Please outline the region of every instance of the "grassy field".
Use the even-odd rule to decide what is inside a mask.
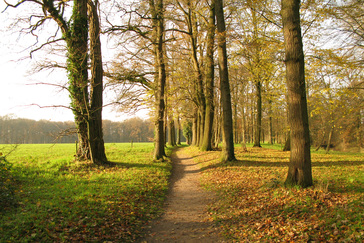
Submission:
[[[108,159],[117,165],[112,167],[100,167],[85,163],[75,162],[73,157],[75,146],[70,144],[46,145],[21,145],[6,158],[12,166],[8,168],[15,177],[15,198],[16,206],[0,210],[0,242],[133,242],[141,236],[149,221],[160,214],[168,187],[171,165],[170,161],[164,162],[152,161],[153,143],[134,143],[133,147],[129,144],[106,144]],[[282,152],[280,145],[264,145],[261,149],[248,147],[248,152],[244,152],[240,145],[236,146],[236,156],[239,161],[228,163],[219,163],[220,151],[200,152],[194,147],[186,148],[203,169],[202,182],[207,189],[215,192],[218,200],[208,208],[212,219],[221,227],[221,231],[230,242],[361,242],[364,237],[364,159],[362,154],[331,152],[327,154],[320,151],[312,154],[313,175],[315,186],[307,189],[294,188],[286,189],[283,184],[287,171],[290,152]],[[1,151],[6,154],[10,146],[1,145]],[[170,147],[166,152],[171,153]]]
[[[239,144],[236,148],[236,156],[239,161],[228,163],[219,163],[220,152],[199,152],[195,147],[188,148],[189,153],[203,167],[203,183],[206,188],[215,192],[217,196],[217,201],[211,205],[209,211],[213,220],[220,226],[224,236],[232,242],[361,242],[364,238],[364,154],[355,154],[334,152],[327,154],[320,152],[312,152],[313,175],[315,186],[307,189],[293,188],[288,189],[283,186],[288,167],[289,153],[280,151],[279,145],[263,145],[263,148],[252,148],[248,145],[248,152],[244,152]]]
[[[107,144],[106,148],[108,159],[117,165],[112,167],[100,167],[85,163],[73,162],[73,156],[75,149],[75,145],[69,144],[45,145],[21,145],[6,158],[12,166],[11,170],[16,182],[15,200],[18,206],[0,211],[0,242],[105,242],[109,241],[118,242],[131,242],[140,236],[143,229],[149,221],[161,212],[166,192],[168,188],[168,180],[171,169],[171,161],[163,162],[152,161],[153,143],[134,143],[133,147],[129,144]],[[9,146],[2,145],[3,152],[10,150]],[[172,153],[169,148],[167,153]]]

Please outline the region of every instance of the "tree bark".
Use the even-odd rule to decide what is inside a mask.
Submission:
[[[330,148],[332,140],[332,136],[334,131],[334,126],[332,123],[330,130],[328,139],[326,149],[326,153],[329,153]]]
[[[221,100],[222,108],[222,122],[223,142],[223,146],[222,161],[231,161],[235,160],[234,150],[233,133],[232,109],[231,104],[231,100],[229,78],[227,58],[226,43],[226,31],[224,15],[223,6],[223,0],[215,0],[217,27],[218,58],[219,63],[220,81]]]
[[[300,24],[300,16],[299,12],[300,4],[300,0],[281,0],[282,7],[281,12],[282,18],[286,57],[285,61],[286,67],[286,79],[288,91],[288,117],[290,128],[291,151],[290,156],[290,162],[287,177],[285,183],[287,185],[298,185],[304,187],[308,187],[312,185],[312,174],[310,148],[310,142],[308,117],[305,82],[304,59],[302,39]]]
[[[89,111],[88,128],[90,155],[92,163],[101,164],[107,162],[105,151],[102,127],[102,117],[103,95],[103,77],[102,56],[101,52],[100,29],[99,19],[97,11],[98,1],[96,0],[95,4],[89,0],[88,4],[89,20],[90,53],[91,65],[91,79],[90,102],[91,102]]]
[[[73,8],[73,23],[67,33],[65,33],[65,39],[67,43],[67,55],[68,53],[67,67],[69,79],[69,88],[71,100],[71,106],[74,113],[78,136],[78,148],[77,155],[78,159],[90,159],[88,135],[88,109],[89,103],[88,82],[87,55],[88,47],[87,43],[88,35],[87,1],[88,0],[75,0]]]
[[[241,119],[242,123],[242,135],[241,133],[242,139],[242,144],[246,144],[246,123],[245,110],[245,106],[246,105],[242,104],[242,121]]]
[[[198,113],[197,108],[195,108],[194,113],[194,117],[191,119],[193,119],[192,124],[192,138],[191,145],[195,146],[199,143],[197,143],[198,137]]]
[[[182,132],[180,118],[178,114],[177,121],[177,128],[176,139],[176,143],[177,145],[181,145],[181,134]]]
[[[256,101],[256,118],[255,125],[254,142],[253,147],[261,147],[260,141],[261,139],[261,133],[262,129],[261,125],[262,121],[262,88],[260,64],[261,60],[260,55],[260,49],[261,51],[258,35],[258,25],[255,10],[251,7],[253,26],[254,49],[254,66],[255,73],[253,74],[255,81],[254,79],[256,89],[255,93]],[[254,3],[249,3],[252,4]]]
[[[196,82],[195,92],[198,110],[198,119],[197,130],[198,134],[197,135],[196,146],[201,147],[203,142],[204,131],[205,121],[205,114],[206,104],[204,90],[203,79],[202,75],[201,66],[198,59],[198,49],[197,45],[198,43],[197,22],[196,18],[195,13],[190,0],[187,1],[188,10],[183,12],[185,12],[190,44],[190,53],[195,76]]]
[[[256,118],[254,139],[254,143],[253,147],[261,147],[260,141],[261,139],[261,131],[262,113],[262,105],[261,86],[261,82],[257,80],[256,81],[256,106],[257,113]]]
[[[212,150],[212,135],[213,131],[214,109],[214,51],[214,47],[215,31],[216,27],[215,22],[215,8],[213,0],[210,6],[210,13],[209,17],[207,38],[206,43],[207,41],[206,50],[206,72],[205,76],[206,90],[205,101],[206,99],[205,120],[204,131],[202,144],[200,148],[201,151],[208,151]]]
[[[284,146],[283,151],[290,151],[291,149],[291,144],[290,140],[291,142],[290,136],[290,132],[288,132],[288,135]]]
[[[169,145],[172,146],[176,146],[176,141],[175,130],[175,126],[174,119],[171,117],[169,117],[169,124],[168,129],[169,127],[168,137]]]
[[[274,144],[273,122],[272,105],[272,101],[270,97],[268,102],[269,108],[269,142],[270,144]]]
[[[156,67],[157,79],[157,88],[155,92],[156,102],[156,112],[157,114],[155,124],[155,142],[154,159],[159,160],[164,158],[165,154],[165,143],[164,122],[165,100],[166,71],[165,67],[164,54],[164,17],[163,13],[164,11],[163,0],[149,0],[149,4],[151,9],[152,16],[152,20],[154,36],[154,46]]]

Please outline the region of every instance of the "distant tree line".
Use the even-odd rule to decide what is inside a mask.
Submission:
[[[37,121],[29,119],[19,118],[13,118],[5,116],[0,118],[0,144],[31,144],[54,143],[73,143],[78,140],[75,123],[70,121],[64,122],[56,122],[44,120]],[[140,118],[132,118],[121,122],[117,122],[106,120],[103,121],[104,142],[110,142],[114,143],[123,142],[149,142],[153,141],[154,135],[154,127],[152,122],[148,120],[144,120]]]

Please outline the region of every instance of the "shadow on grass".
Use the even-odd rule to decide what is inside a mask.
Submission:
[[[165,162],[160,162],[142,163],[137,163],[119,162],[111,162],[115,165],[113,166],[124,168],[156,168],[165,169],[165,166],[164,166],[160,164]]]

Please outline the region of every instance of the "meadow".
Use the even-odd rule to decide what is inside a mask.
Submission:
[[[106,241],[121,242],[131,242],[141,236],[143,230],[151,219],[155,218],[161,211],[167,190],[171,167],[170,161],[160,162],[152,160],[153,143],[134,143],[132,148],[130,144],[106,144],[108,160],[115,162],[115,166],[103,167],[97,166],[83,162],[74,162],[73,156],[75,149],[75,144],[66,144],[20,145],[6,158],[11,165],[11,169],[15,182],[15,199],[16,206],[1,210],[0,223],[0,242],[87,242],[91,241],[102,242]],[[4,151],[11,149],[10,145],[2,145]],[[171,154],[171,149],[167,149],[167,153]]]
[[[162,212],[172,166],[169,160],[164,162],[152,160],[153,143],[136,143],[132,144],[106,144],[107,157],[115,166],[98,166],[83,162],[74,162],[75,144],[20,145],[7,157],[13,177],[12,184],[15,188],[14,205],[0,209],[0,242],[134,242],[142,237],[151,220],[159,216]],[[315,186],[307,189],[295,188],[286,188],[283,183],[287,172],[289,152],[282,152],[280,145],[265,145],[261,148],[252,148],[249,144],[247,153],[237,144],[236,149],[237,162],[219,163],[220,151],[201,152],[195,147],[184,148],[202,168],[201,182],[206,189],[216,193],[216,200],[209,207],[209,214],[228,242],[361,242],[364,237],[364,163],[363,154],[332,152],[328,154],[321,151],[312,153],[312,167]],[[13,148],[11,145],[1,145],[1,150],[5,153]],[[171,154],[173,148],[167,147],[167,154]]]

